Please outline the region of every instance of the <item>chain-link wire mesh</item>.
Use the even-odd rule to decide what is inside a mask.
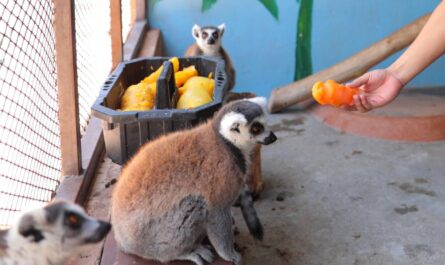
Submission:
[[[51,0],[42,0],[38,1],[24,0],[20,1],[0,0],[0,228],[8,226],[21,210],[31,204],[44,204],[52,198],[60,182],[61,163],[60,142],[60,131],[57,117],[58,113],[53,16],[54,12]],[[110,12],[109,1],[83,0],[75,0],[75,25],[78,79],[80,129],[83,134],[90,118],[90,107],[96,98],[102,83],[108,75],[112,65],[110,27]],[[122,16],[124,27],[123,37],[127,36],[131,26],[130,1],[122,0]]]
[[[51,199],[59,183],[61,166],[60,147],[56,77],[54,32],[52,23],[53,13],[52,0],[33,1],[29,0],[16,1],[0,0],[0,227],[9,225],[20,211],[32,204],[43,204]]]
[[[89,120],[91,116],[91,106],[97,97],[103,82],[107,77],[112,67],[111,38],[109,33],[110,29],[110,10],[109,1],[85,0],[75,0],[75,22],[76,40],[78,79],[79,107],[79,116],[81,133],[84,133]]]

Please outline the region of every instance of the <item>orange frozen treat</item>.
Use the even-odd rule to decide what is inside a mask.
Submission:
[[[175,73],[175,77],[176,85],[178,88],[182,86],[187,80],[194,76],[198,76],[198,72],[195,67],[194,65],[187,67],[182,70]]]
[[[353,95],[357,94],[358,89],[352,88],[347,87],[336,82],[332,80],[328,80],[324,83],[320,81],[315,83],[312,88],[312,93],[313,97],[318,103],[323,105],[327,104],[335,106],[346,105],[350,105],[353,100]]]

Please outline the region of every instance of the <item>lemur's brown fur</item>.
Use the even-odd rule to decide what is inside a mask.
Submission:
[[[206,200],[210,208],[228,204],[228,200],[237,197],[243,184],[243,174],[233,161],[228,161],[228,157],[234,156],[227,148],[216,148],[223,146],[221,137],[217,135],[212,127],[212,123],[208,122],[191,130],[174,133],[162,137],[143,146],[128,164],[124,168],[113,194],[113,198],[120,198],[113,201],[113,208],[122,210],[113,211],[115,219],[128,218],[128,214],[134,211],[141,211],[141,205],[148,216],[154,218],[162,215],[179,203],[180,200],[189,195],[202,195]],[[190,165],[194,161],[200,161],[202,164]],[[172,196],[166,200],[164,194],[168,194]],[[176,154],[167,156],[162,155],[163,153]],[[199,175],[195,172],[199,167]],[[149,205],[142,201],[150,201]],[[187,152],[183,152],[184,148]]]
[[[245,186],[247,170],[250,165],[250,154],[256,143],[270,144],[276,140],[275,135],[266,126],[264,107],[266,99],[256,98],[255,99],[235,101],[222,107],[215,115],[212,120],[188,130],[184,130],[166,135],[144,144],[123,169],[112,196],[112,220],[117,244],[121,250],[144,258],[167,262],[174,260],[191,260],[197,265],[204,265],[203,261],[210,263],[213,259],[213,253],[203,245],[203,240],[206,235],[220,257],[237,265],[241,265],[241,256],[233,247],[232,221],[230,211],[231,207],[238,197],[249,230],[257,238],[262,239],[262,227]]]
[[[190,45],[186,51],[184,55],[187,56],[195,56],[202,55],[202,53],[199,47],[195,42],[194,44]]]

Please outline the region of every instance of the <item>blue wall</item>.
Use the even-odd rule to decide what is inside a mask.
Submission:
[[[226,32],[223,38],[223,44],[233,59],[237,74],[237,91],[254,91],[258,94],[268,96],[272,89],[293,81],[295,62],[296,29],[299,4],[294,0],[277,0],[279,8],[279,21],[275,20],[258,0],[220,0],[208,11],[201,13],[201,0],[159,0],[149,11],[149,22],[151,27],[162,29],[167,55],[182,55],[190,44],[194,42],[190,29],[194,23],[202,25],[216,25],[226,22]],[[441,0],[314,0],[312,36],[312,55],[314,72],[325,68],[342,60],[375,42],[418,17],[434,9]],[[445,58],[442,58],[423,73],[409,85],[413,86],[430,86],[445,85]],[[395,60],[395,55],[378,66],[383,67]]]

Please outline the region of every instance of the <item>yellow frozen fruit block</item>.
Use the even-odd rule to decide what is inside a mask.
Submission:
[[[154,97],[156,96],[157,90],[157,83],[155,82],[148,84],[149,88],[149,90]]]
[[[198,75],[198,71],[196,69],[194,65],[193,65],[175,73],[175,78],[176,86],[179,87],[183,85],[188,80],[192,77]]]
[[[121,111],[140,110],[149,110],[153,108],[154,101],[154,97],[150,91],[149,85],[144,83],[138,83],[140,84],[133,85],[127,88],[123,95],[121,99]]]
[[[198,76],[194,76],[187,80],[187,81],[179,91],[180,96],[181,94],[190,89],[201,89],[207,91],[208,95],[212,97],[213,97],[214,84],[214,80],[206,77]]]
[[[163,66],[160,66],[157,70],[144,79],[142,82],[147,83],[151,83],[156,82],[160,75],[163,69]],[[169,60],[171,62],[172,62],[175,74],[179,69],[179,61],[178,57],[174,57]]]
[[[190,109],[198,107],[206,104],[212,101],[212,97],[204,90],[200,89],[192,89],[192,90],[184,92],[184,93],[179,99],[177,104],[177,108],[180,109]]]

